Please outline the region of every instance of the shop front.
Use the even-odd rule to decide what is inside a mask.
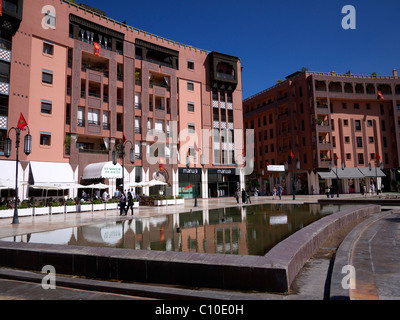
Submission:
[[[236,169],[208,169],[208,195],[213,198],[218,197],[234,197],[235,193],[239,188],[240,183],[239,182],[239,175],[236,175]]]
[[[184,198],[191,198],[189,199],[195,198],[195,194],[197,194],[197,198],[202,198],[201,189],[201,168],[179,168],[178,170],[179,178],[178,176],[179,182],[179,194]]]

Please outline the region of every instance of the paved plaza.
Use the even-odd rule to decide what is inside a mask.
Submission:
[[[132,283],[123,283],[85,279],[57,275],[57,290],[43,290],[40,281],[44,275],[37,273],[0,268],[0,299],[85,299],[89,300],[108,299],[147,299],[151,298],[172,299],[190,298],[197,299],[208,299],[295,300],[299,299],[316,300],[329,299],[330,273],[334,274],[331,279],[337,282],[343,278],[333,267],[332,258],[337,254],[347,255],[350,251],[353,265],[363,269],[357,277],[357,289],[350,291],[350,299],[400,299],[400,261],[398,255],[398,246],[400,242],[400,215],[394,211],[384,211],[373,220],[367,219],[358,225],[349,225],[329,238],[306,264],[300,272],[288,294],[277,294],[205,289],[193,289]],[[198,199],[198,208],[194,208],[194,200],[186,200],[184,205],[157,207],[141,207],[135,210],[134,216],[120,217],[117,210],[61,214],[45,216],[21,217],[18,225],[11,225],[12,219],[0,219],[0,238],[24,234],[119,220],[187,212],[196,210],[222,208],[237,206],[235,198],[219,198],[215,199]],[[252,204],[275,203],[315,203],[326,196],[302,196],[298,195],[295,200],[290,196],[285,196],[280,200],[273,200],[269,197],[251,197]],[[348,247],[346,253],[336,249],[352,230],[358,233],[351,237],[358,240],[343,244]],[[354,195],[341,195],[339,201],[354,199]],[[395,205],[384,209],[396,209]],[[343,258],[337,257],[338,261]]]

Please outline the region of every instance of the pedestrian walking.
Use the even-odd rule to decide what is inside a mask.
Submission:
[[[129,211],[129,208],[131,208],[131,215],[133,215],[133,197],[130,191],[129,193],[128,191],[127,202],[126,215]]]
[[[124,193],[122,192],[121,191],[120,204],[120,216],[122,215],[126,215],[126,198]]]
[[[282,198],[282,193],[283,189],[282,191],[282,186],[279,185],[278,190],[278,194],[281,201]]]
[[[251,193],[250,195],[250,189],[246,194],[246,203],[252,204],[251,203],[250,197]]]
[[[242,204],[245,204],[246,202],[246,190],[245,192],[244,188],[242,188]]]
[[[273,200],[277,200],[276,199],[277,190],[275,186],[273,189]]]
[[[328,199],[330,194],[330,189],[328,185],[325,190],[327,197]]]

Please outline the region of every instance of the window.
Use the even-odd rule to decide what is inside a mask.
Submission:
[[[274,152],[274,144],[271,144],[270,147],[270,152]]]
[[[370,136],[369,139],[369,143],[374,143],[374,137]]]
[[[270,138],[273,139],[273,129],[270,129]]]
[[[187,104],[188,108],[189,113],[190,112],[194,112],[194,102],[188,102],[188,106]],[[218,109],[214,109],[217,110],[218,113]]]
[[[188,81],[187,84],[187,90],[190,91],[194,91],[194,83],[190,81]]]
[[[346,160],[351,160],[351,153],[346,153]]]
[[[89,108],[88,111],[88,124],[91,125],[100,125],[100,110],[96,109]]]
[[[358,164],[364,164],[364,156],[361,152],[360,154],[357,154],[358,158]]]
[[[350,137],[349,136],[345,136],[345,143],[350,143]]]
[[[380,114],[383,115],[384,115],[384,105],[382,104],[380,104]]]
[[[368,127],[372,127],[372,120],[367,120],[367,125]]]
[[[386,131],[385,120],[381,120],[381,123],[382,131]]]
[[[355,120],[355,130],[357,131],[361,131],[361,121],[359,120]]]
[[[357,145],[358,148],[361,148],[362,146],[362,137],[356,137]]]
[[[359,104],[358,103],[354,103],[354,109],[359,109]]]
[[[348,126],[348,120],[343,120],[343,122],[344,126]]]
[[[52,112],[52,101],[42,100],[41,103],[41,113],[44,114],[51,114]]]
[[[194,70],[194,61],[192,60],[188,60],[187,63],[187,68],[190,70]]]
[[[52,71],[44,70],[42,72],[42,82],[45,83],[49,84],[53,84],[53,73]]]
[[[135,93],[135,109],[141,109],[141,94],[139,93]]]
[[[188,132],[191,133],[195,133],[195,125],[193,124],[188,124]]]
[[[342,103],[342,107],[343,109],[347,109],[347,103]]]
[[[51,144],[51,133],[47,133],[41,132],[40,135],[40,145],[45,146],[50,146]]]
[[[54,55],[54,45],[50,43],[46,42],[43,42],[43,53],[49,55]]]

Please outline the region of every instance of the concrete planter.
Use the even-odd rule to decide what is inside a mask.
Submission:
[[[175,204],[180,205],[180,204],[184,204],[184,199],[175,199]]]
[[[57,214],[64,213],[65,211],[64,206],[53,206],[55,207],[50,207],[50,210],[51,214]]]
[[[12,217],[14,213],[14,209],[7,209],[5,210],[0,210],[0,218],[5,218]]]
[[[49,212],[50,208],[48,207],[35,207],[34,210],[34,215],[48,215],[50,211]]]
[[[68,205],[65,207],[66,211],[64,212],[69,213],[78,211],[76,209],[77,206],[75,205]]]
[[[90,211],[92,210],[92,205],[90,204],[81,204],[80,206],[80,210],[81,212]]]
[[[107,211],[108,210],[117,209],[118,207],[118,203],[106,203],[105,207]]]
[[[95,211],[105,210],[105,204],[103,203],[99,204],[95,204],[91,205],[93,206],[92,210]]]

